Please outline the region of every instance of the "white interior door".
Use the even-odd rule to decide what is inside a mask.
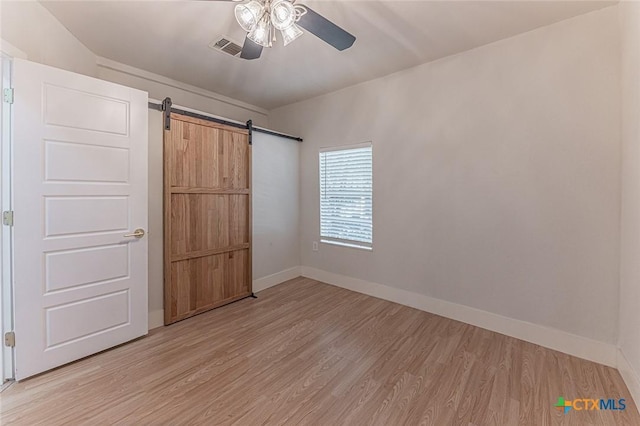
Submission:
[[[147,93],[108,82],[22,60],[14,60],[13,208],[14,212],[13,244],[14,253],[15,361],[16,380],[22,379],[147,334],[147,237],[124,236],[138,228],[147,230],[147,114]]]

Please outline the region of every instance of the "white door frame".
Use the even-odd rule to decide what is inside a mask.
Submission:
[[[0,346],[0,366],[2,370],[2,381],[0,385],[6,381],[14,378],[14,349],[4,345],[4,334],[13,330],[13,307],[12,284],[12,236],[11,227],[2,225],[0,232],[1,238],[0,262],[1,266],[0,305],[0,321],[1,327]],[[2,100],[1,113],[2,127],[0,158],[0,167],[1,171],[0,180],[0,211],[11,211],[11,138],[12,118],[10,105]],[[2,93],[6,87],[11,88],[11,80],[12,64],[11,57],[3,53],[1,65],[2,69]]]

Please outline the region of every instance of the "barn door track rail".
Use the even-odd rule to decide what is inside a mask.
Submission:
[[[237,122],[226,120],[176,108],[173,107],[171,98],[167,97],[160,104],[152,102],[148,102],[148,108],[164,112],[164,117],[163,121],[165,130],[170,130],[171,126],[170,113],[175,113],[195,118],[213,122],[229,126],[249,130],[249,144],[252,144],[252,132],[258,132],[271,135],[302,142],[302,138],[259,127],[254,126],[251,119],[244,124]]]

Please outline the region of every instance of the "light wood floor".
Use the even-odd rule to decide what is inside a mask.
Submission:
[[[640,416],[617,370],[479,328],[303,278],[299,278],[260,293],[258,300],[247,299],[153,332],[150,336],[14,385],[0,394],[0,424],[85,424],[213,424],[412,425],[486,425],[601,424],[640,425]],[[572,411],[565,415],[553,407],[559,395],[568,398],[627,398],[626,411]]]

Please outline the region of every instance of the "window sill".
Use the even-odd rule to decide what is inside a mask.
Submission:
[[[358,249],[367,251],[371,251],[374,249],[370,246],[368,246],[357,244],[359,243],[353,243],[343,242],[331,240],[321,239],[320,242],[322,243],[344,247]]]

